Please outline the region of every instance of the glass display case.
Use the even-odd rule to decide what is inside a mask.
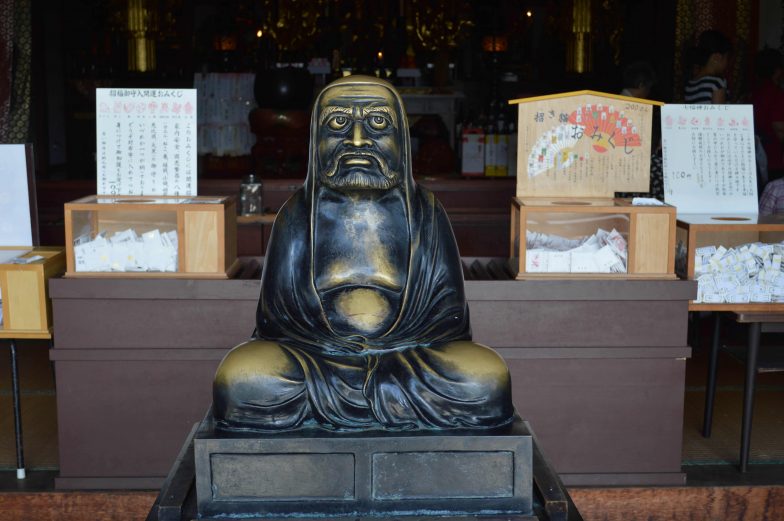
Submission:
[[[718,214],[679,214],[677,220],[676,271],[680,277],[699,281],[697,299],[690,303],[690,310],[735,311],[750,311],[763,312],[780,310],[784,299],[784,275],[782,271],[782,259],[784,255],[784,215],[762,216],[755,214],[724,215]]]
[[[100,276],[153,277],[226,278],[231,276],[238,266],[236,255],[236,203],[232,197],[124,197],[90,196],[65,204],[65,217],[67,265],[66,277]]]
[[[511,224],[512,236],[510,248],[518,279],[558,275],[617,277],[674,278],[674,241],[675,208],[670,206],[635,206],[627,199],[584,198],[571,200],[517,197],[513,199]]]

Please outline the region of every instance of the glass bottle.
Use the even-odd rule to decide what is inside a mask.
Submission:
[[[262,181],[256,178],[255,174],[251,173],[243,180],[240,186],[240,215],[258,215],[263,214],[262,193]]]

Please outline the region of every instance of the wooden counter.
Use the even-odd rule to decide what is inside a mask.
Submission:
[[[545,453],[568,485],[627,485],[682,484],[681,457],[685,365],[691,351],[686,342],[688,301],[696,295],[695,281],[556,280],[466,280],[474,339],[497,349],[511,366],[515,408],[535,427]],[[57,380],[60,469],[57,488],[159,488],[192,424],[201,418],[211,402],[211,384],[215,369],[227,350],[251,336],[261,283],[255,279],[205,280],[52,279],[49,286],[54,308],[55,347],[51,352]],[[469,277],[489,272],[485,259],[467,271]]]
[[[490,178],[470,179],[452,178],[418,178],[416,182],[432,191],[447,210],[462,256],[507,256],[510,229],[509,205],[515,191],[515,178]],[[302,179],[263,179],[263,204],[269,211],[267,218],[261,220],[238,217],[237,236],[237,254],[241,256],[264,256],[271,229],[272,216],[303,183]],[[64,245],[63,207],[65,203],[93,194],[95,190],[95,181],[72,181],[40,181],[37,187],[40,229],[42,243],[54,245]],[[209,196],[238,196],[241,179],[199,179],[199,194]]]

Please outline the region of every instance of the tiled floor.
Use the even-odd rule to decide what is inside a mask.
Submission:
[[[720,351],[712,437],[707,439],[701,435],[705,397],[708,354],[712,332],[712,317],[702,321],[700,338],[687,365],[684,422],[684,441],[683,460],[685,466],[698,465],[736,465],[739,455],[743,392],[745,377],[745,365],[726,351]],[[750,460],[752,464],[784,465],[784,372],[758,373],[754,407]],[[744,347],[746,342],[746,327],[725,321],[722,331],[722,345]],[[769,333],[762,336],[760,359],[784,350],[784,333]]]
[[[17,342],[18,363],[21,391],[21,404],[25,462],[27,468],[42,470],[56,470],[58,465],[56,400],[52,367],[48,357],[48,342],[30,341]],[[16,460],[11,387],[10,382],[10,367],[8,343],[0,340],[0,469],[15,469]]]

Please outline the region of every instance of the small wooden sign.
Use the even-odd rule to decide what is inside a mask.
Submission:
[[[518,122],[517,197],[613,197],[616,191],[648,192],[650,180],[650,158],[653,105],[663,105],[658,102],[585,90],[545,96],[512,100],[508,103],[519,105]]]

